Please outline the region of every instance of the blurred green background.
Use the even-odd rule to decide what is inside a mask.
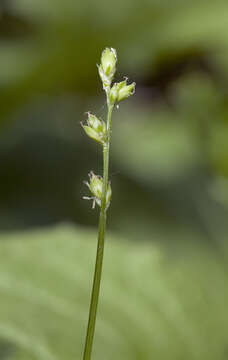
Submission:
[[[114,111],[113,122],[110,173],[113,195],[109,216],[104,272],[93,356],[93,360],[163,360],[167,359],[212,360],[228,359],[228,267],[227,263],[228,203],[228,2],[224,0],[172,0],[81,1],[67,0],[1,0],[0,11],[0,266],[0,360],[17,360],[40,359],[44,360],[81,359],[86,326],[95,254],[98,211],[91,210],[91,204],[81,198],[89,193],[83,182],[91,169],[98,174],[102,172],[101,148],[85,136],[80,125],[86,118],[85,112],[89,110],[103,119],[106,115],[105,100],[96,66],[104,46],[117,48],[118,58],[117,81],[127,75],[130,81],[136,81],[136,94]]]

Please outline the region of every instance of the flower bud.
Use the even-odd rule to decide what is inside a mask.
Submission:
[[[109,95],[110,103],[113,104],[118,101],[119,92],[122,87],[126,86],[126,81],[121,81],[123,82],[115,83],[114,84],[111,89]]]
[[[128,85],[127,84],[126,80],[123,81],[119,83],[115,83],[112,87],[109,95],[110,103],[113,104],[116,102],[118,102],[127,98],[135,92],[135,83]]]
[[[134,94],[135,90],[135,83],[131,83],[133,84],[123,86],[121,87],[118,94],[118,99],[116,100],[120,101],[123,100],[127,98],[131,95]]]
[[[82,123],[82,126],[88,136],[98,142],[103,144],[105,142],[106,134],[106,123],[98,119],[95,115],[88,113],[87,125],[83,125]]]
[[[102,53],[100,66],[98,66],[99,74],[103,83],[103,87],[105,88],[109,86],[110,86],[111,83],[116,70],[116,66],[117,58],[116,50],[112,48],[106,48]]]
[[[96,198],[101,199],[102,195],[102,190],[103,182],[100,176],[95,175],[92,171],[89,175],[90,179],[89,188],[91,192]]]
[[[85,197],[85,199],[92,199],[94,202],[93,208],[95,205],[95,201],[100,207],[101,205],[102,196],[103,184],[103,178],[99,176],[95,175],[92,171],[89,173],[90,183],[86,182],[86,184],[88,187],[90,191],[93,196],[92,198]],[[106,210],[110,204],[112,192],[110,183],[108,183],[108,185],[106,197]]]
[[[88,125],[89,126],[95,130],[100,131],[102,131],[102,121],[100,120],[94,115],[90,113],[88,113],[88,117],[87,121]]]

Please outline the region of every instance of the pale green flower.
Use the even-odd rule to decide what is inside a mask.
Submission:
[[[135,83],[132,83],[128,85],[126,80],[123,81],[118,83],[115,83],[112,87],[110,91],[109,97],[111,105],[112,104],[116,104],[114,103],[119,102],[127,98],[135,92]]]
[[[85,183],[88,187],[92,195],[92,197],[84,197],[84,199],[91,200],[93,200],[93,208],[95,207],[95,203],[97,203],[100,207],[101,205],[102,196],[103,182],[103,178],[100,176],[96,175],[91,171],[89,174],[89,182],[85,182]],[[110,204],[112,192],[110,183],[109,181],[106,196],[106,210]]]
[[[110,86],[116,70],[117,54],[115,49],[111,48],[105,48],[102,53],[101,59],[101,63],[98,67],[99,74],[103,83],[103,87],[106,88]]]
[[[106,123],[96,117],[95,115],[88,113],[87,125],[85,125],[81,124],[87,135],[94,140],[102,144],[105,142],[106,136]]]

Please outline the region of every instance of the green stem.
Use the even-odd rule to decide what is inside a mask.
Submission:
[[[103,259],[104,249],[104,245],[106,226],[106,198],[108,186],[109,160],[110,137],[111,133],[111,120],[113,105],[110,105],[107,99],[108,106],[107,127],[107,138],[106,142],[103,146],[103,180],[102,197],[100,213],[99,221],[98,236],[96,259],[95,270],[94,275],[92,292],[90,306],[88,324],[87,329],[86,340],[84,350],[83,360],[90,360],[91,356],[95,327],[97,311],[99,295],[102,270]],[[108,93],[107,98],[108,100]]]

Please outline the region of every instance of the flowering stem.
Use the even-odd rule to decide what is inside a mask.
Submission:
[[[96,320],[99,295],[103,260],[105,235],[106,229],[106,216],[107,210],[110,204],[112,192],[110,184],[108,180],[109,170],[109,155],[111,132],[111,121],[114,104],[127,98],[135,92],[135,83],[128,85],[126,80],[112,85],[113,78],[116,71],[117,55],[116,50],[112,48],[105,48],[101,57],[101,63],[98,67],[98,71],[103,84],[103,88],[106,92],[108,113],[106,122],[102,121],[92,114],[88,113],[88,117],[87,124],[83,125],[82,126],[88,136],[99,143],[103,145],[103,178],[97,176],[91,171],[89,175],[90,182],[84,183],[89,187],[92,197],[85,196],[84,199],[93,200],[93,209],[97,203],[100,207],[100,212],[98,232],[98,241],[95,268],[91,298],[87,331],[83,357],[83,360],[90,360],[92,351],[93,342]]]
[[[106,202],[108,186],[109,160],[110,137],[111,133],[111,121],[113,106],[109,103],[108,96],[108,91],[107,94],[107,103],[108,107],[107,124],[107,137],[105,142],[103,145],[103,178],[102,195],[100,212],[99,221],[98,234],[98,238],[95,268],[91,298],[87,331],[85,344],[84,351],[83,360],[90,360],[91,356],[95,327],[97,311],[99,295],[102,270],[103,259],[104,249],[104,245],[106,226],[106,218],[107,206]]]

